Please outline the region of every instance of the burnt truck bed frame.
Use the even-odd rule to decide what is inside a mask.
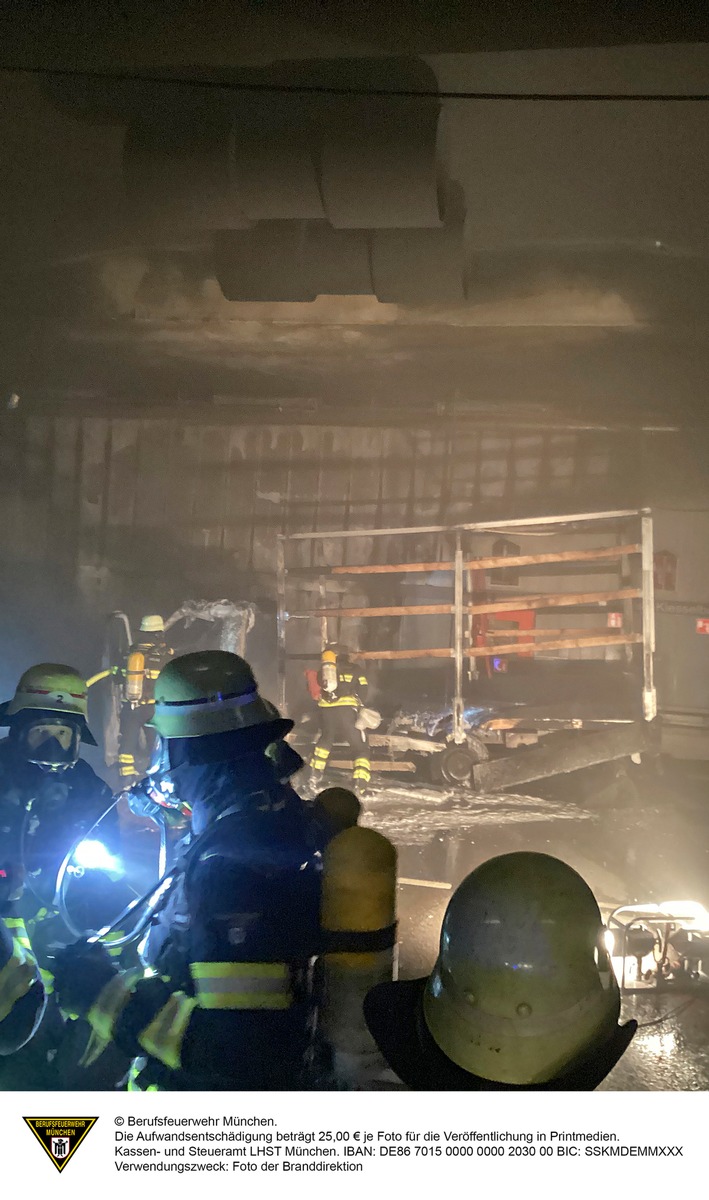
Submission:
[[[454,671],[451,730],[447,736],[434,738],[399,731],[370,734],[370,746],[386,749],[389,759],[372,765],[379,770],[415,771],[415,763],[394,760],[394,754],[431,755],[471,742],[464,721],[465,703],[463,693],[465,668],[474,673],[480,660],[523,653],[529,658],[546,651],[620,645],[637,673],[639,702],[635,711],[622,717],[597,715],[584,719],[563,713],[535,715],[532,709],[512,718],[492,719],[475,730],[475,739],[487,757],[486,745],[503,745],[513,753],[474,764],[469,781],[477,791],[499,791],[534,780],[641,753],[655,745],[656,694],[653,671],[655,643],[652,516],[648,508],[438,526],[347,530],[280,535],[278,542],[278,646],[279,700],[287,708],[286,666],[290,659],[311,659],[312,655],[288,653],[287,631],[290,621],[319,621],[320,645],[339,639],[331,627],[346,618],[373,619],[378,617],[448,615],[454,619],[451,646],[409,649],[365,650],[352,655],[356,660],[453,659]],[[288,611],[288,578],[309,578],[326,601],[328,581],[379,575],[405,575],[447,571],[453,575],[453,603],[436,604],[336,607],[323,603],[321,607]],[[476,599],[473,573],[509,568],[565,563],[595,564],[618,561],[621,587],[612,590],[551,592]],[[494,644],[474,644],[473,623],[476,616],[497,614],[504,621],[505,612],[575,609],[609,605],[623,604],[623,630],[570,628],[503,631],[489,629],[484,636]],[[571,549],[539,554],[469,556],[464,553],[463,542],[475,534],[598,533],[609,525],[616,543],[588,549]],[[451,561],[346,564],[349,539],[430,535],[449,538],[456,547]],[[291,542],[341,542],[341,565],[288,567],[287,558]],[[523,744],[524,754],[513,752]]]

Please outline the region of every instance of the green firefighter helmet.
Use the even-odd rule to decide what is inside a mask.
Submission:
[[[142,617],[140,624],[140,632],[164,632],[165,628],[162,616],[155,614],[149,614]]]
[[[87,725],[87,691],[86,682],[75,669],[64,664],[42,663],[29,668],[20,678],[13,698],[0,706],[0,724],[7,725],[20,714],[27,716],[36,711],[38,719],[44,714],[50,714],[54,717],[66,716],[79,724],[82,741],[92,745],[97,745]]]
[[[517,1085],[539,1084],[560,1076],[608,1040],[616,1026],[620,1009],[619,991],[604,940],[604,926],[594,895],[583,879],[564,862],[542,853],[518,852],[493,858],[476,869],[459,885],[448,906],[442,926],[439,956],[424,993],[424,1018],[432,1037],[444,1054],[461,1068],[487,1080]]]
[[[215,733],[235,731],[276,722],[292,727],[292,723],[282,722],[275,706],[260,696],[252,669],[246,661],[237,655],[226,651],[204,651],[179,656],[168,663],[159,674],[155,686],[155,709],[151,724],[163,738],[194,738]]]

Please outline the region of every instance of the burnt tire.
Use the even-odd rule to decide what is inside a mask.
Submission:
[[[451,786],[465,787],[469,785],[474,766],[483,761],[487,760],[489,756],[487,747],[481,739],[473,735],[468,737],[465,743],[459,745],[452,743],[441,753],[434,756],[432,763],[432,769],[436,774],[435,782],[442,782]]]

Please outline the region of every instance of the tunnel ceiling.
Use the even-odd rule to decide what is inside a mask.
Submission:
[[[205,93],[123,84],[110,87],[0,75],[0,190],[4,251],[0,274],[2,390],[29,404],[119,408],[202,404],[229,414],[267,407],[299,415],[329,410],[344,419],[372,419],[386,410],[425,416],[445,412],[564,417],[582,422],[678,423],[702,419],[709,352],[709,237],[705,201],[709,179],[709,107],[702,104],[412,102],[393,117],[386,105],[246,97],[238,92]],[[418,29],[430,57],[371,58],[387,46],[360,44],[343,16],[335,38],[321,44],[318,62],[303,62],[308,47],[275,40],[292,58],[264,67],[265,56],[244,49],[242,68],[229,70],[229,80],[312,81],[462,90],[709,92],[709,47],[702,45],[483,54],[433,54],[449,45],[433,22]],[[221,67],[206,30],[192,60]],[[25,53],[15,30],[7,53]],[[95,60],[110,44],[109,32],[97,41]],[[60,57],[69,45],[57,31],[54,46]],[[61,5],[70,18],[81,6]]]
[[[4,63],[43,63],[85,66],[87,60],[109,66],[168,63],[183,63],[185,46],[190,50],[190,61],[215,65],[269,61],[293,57],[313,58],[331,55],[410,53],[420,55],[659,43],[689,43],[709,40],[709,15],[703,5],[619,5],[611,0],[571,0],[562,6],[549,0],[525,0],[505,5],[492,0],[387,0],[386,5],[366,0],[276,0],[256,5],[252,0],[203,0],[198,5],[179,0],[130,0],[98,6],[91,0],[14,0],[0,16],[0,35]]]

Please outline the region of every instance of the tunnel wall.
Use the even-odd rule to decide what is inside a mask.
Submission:
[[[637,439],[602,432],[533,428],[509,431],[462,422],[429,428],[351,427],[330,425],[248,424],[177,419],[148,420],[29,416],[16,412],[0,419],[0,601],[4,615],[1,677],[13,675],[35,657],[72,658],[87,672],[96,668],[103,616],[114,609],[126,610],[133,621],[144,611],[172,612],[187,597],[251,599],[273,612],[275,601],[275,544],[279,532],[421,525],[639,504],[641,487],[636,461]],[[337,564],[342,544],[327,540],[300,544],[301,566]],[[357,554],[397,561],[397,539],[357,539]],[[439,548],[424,542],[418,550],[435,558]]]
[[[279,532],[411,526],[651,505],[656,513],[656,548],[678,554],[676,592],[658,591],[658,678],[673,707],[709,708],[677,678],[675,625],[709,613],[705,530],[708,502],[705,440],[696,435],[481,426],[472,420],[409,428],[200,420],[29,416],[16,412],[0,417],[0,686],[6,691],[30,661],[66,659],[90,674],[100,659],[104,616],[115,608],[126,611],[133,622],[145,611],[173,612],[186,598],[254,600],[272,623],[275,606],[275,545]],[[405,561],[412,545],[396,537],[349,541],[348,561]],[[342,561],[342,541],[326,539],[290,544],[292,565],[330,566]],[[451,550],[434,537],[422,537],[415,550],[426,562],[444,557]],[[691,636],[692,655],[704,651],[708,638]]]

